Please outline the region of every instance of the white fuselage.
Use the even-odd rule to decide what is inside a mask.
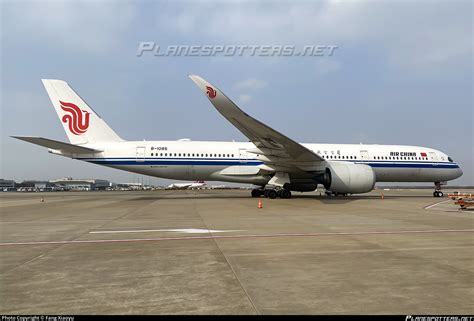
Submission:
[[[146,175],[170,179],[185,180],[206,180],[245,183],[260,185],[265,185],[271,177],[263,173],[265,166],[260,155],[248,152],[255,149],[255,144],[248,142],[215,142],[181,141],[126,141],[103,144],[88,144],[89,147],[104,150],[104,152],[92,155],[64,155],[74,158],[93,163]],[[376,177],[376,182],[436,182],[452,180],[463,174],[458,165],[442,152],[430,148],[414,146],[383,145],[341,144],[301,144],[320,155],[329,163],[338,162],[346,162],[371,165]],[[302,176],[292,175],[290,180],[302,183],[310,183],[311,179],[306,175]]]

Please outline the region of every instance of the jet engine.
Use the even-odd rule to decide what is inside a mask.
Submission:
[[[347,193],[353,194],[360,193],[365,193],[373,190],[376,181],[375,174],[370,166],[363,164],[359,164],[336,162],[331,162],[325,173],[323,176],[323,184],[326,190],[336,193],[346,194]]]

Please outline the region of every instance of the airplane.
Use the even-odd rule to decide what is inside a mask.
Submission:
[[[189,75],[191,79],[206,96],[219,113],[248,138],[249,142],[193,141],[188,139],[176,141],[127,141],[118,136],[94,110],[63,80],[43,79],[42,81],[69,139],[69,143],[39,137],[17,136],[12,137],[48,148],[51,153],[82,161],[155,177],[179,180],[198,181],[205,180],[253,184],[258,186],[251,191],[251,197],[290,198],[292,191],[306,192],[313,191],[320,185],[324,187],[327,195],[347,195],[371,192],[377,182],[435,182],[434,197],[444,196],[441,187],[448,181],[460,177],[463,173],[459,165],[450,157],[441,151],[426,147],[417,146],[362,144],[303,144],[291,139],[245,113],[218,88],[197,75]]]
[[[171,184],[164,189],[189,189],[200,188],[206,185],[207,184],[203,181],[193,181],[195,182],[183,183],[175,183]]]

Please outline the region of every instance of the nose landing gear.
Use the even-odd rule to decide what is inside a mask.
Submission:
[[[444,194],[441,190],[441,186],[444,185],[440,182],[436,182],[434,183],[435,185],[435,191],[433,192],[433,196],[436,197],[443,197],[444,195]]]

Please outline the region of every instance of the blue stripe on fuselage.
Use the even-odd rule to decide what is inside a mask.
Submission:
[[[97,164],[114,165],[187,165],[224,166],[231,166],[235,165],[246,166],[256,166],[264,163],[260,161],[251,161],[243,162],[237,161],[233,161],[213,160],[215,161],[207,160],[198,161],[188,160],[150,160],[147,159],[143,160],[87,160],[85,161]]]
[[[354,162],[357,164],[366,164],[374,168],[435,168],[433,169],[440,168],[459,168],[458,164],[442,163],[388,163],[382,163],[362,162]]]
[[[114,157],[116,158],[79,158],[77,159],[97,164],[108,165],[179,165],[212,166],[232,166],[236,165],[245,166],[257,166],[264,163],[262,161],[254,160],[248,160],[243,162],[238,159],[200,158],[188,158],[184,159],[180,158],[149,158],[139,159]],[[359,164],[365,164],[375,168],[448,168],[460,168],[456,163],[438,162],[424,162],[408,161],[404,162],[382,161],[363,161],[357,160],[352,163]],[[348,160],[329,160],[332,161],[343,161],[348,162]]]

